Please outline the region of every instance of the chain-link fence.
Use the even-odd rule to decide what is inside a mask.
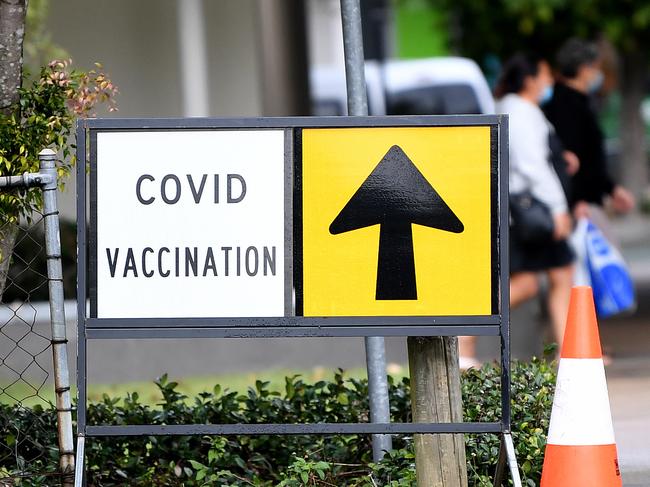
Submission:
[[[0,441],[0,485],[12,485],[37,475],[52,474],[57,471],[58,450],[52,388],[49,383],[52,360],[49,326],[39,313],[45,309],[40,303],[47,303],[47,269],[42,266],[45,256],[43,241],[43,214],[36,214],[31,224],[18,226],[12,223],[5,223],[0,230],[3,240],[1,261],[4,272],[0,271],[0,288],[4,287],[0,304],[0,430],[2,434]]]
[[[0,221],[0,487],[19,485],[24,486],[72,485],[74,465],[69,379],[67,361],[65,318],[63,307],[64,283],[61,263],[62,257],[56,195],[55,153],[48,150],[40,153],[41,172],[20,176],[0,177],[0,189],[3,193]],[[26,191],[42,191],[44,211],[33,212],[28,221],[18,224],[8,218],[5,206],[12,199],[24,197]]]
[[[54,392],[52,381],[52,352],[48,302],[47,260],[44,245],[44,226],[42,213],[34,213],[31,223],[20,225],[6,223],[0,227],[1,248],[0,265],[0,289],[4,288],[1,294],[0,313],[0,486],[40,484],[45,485],[56,485],[60,480],[53,478],[59,475],[58,461],[59,457]]]

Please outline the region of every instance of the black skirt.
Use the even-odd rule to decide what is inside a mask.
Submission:
[[[574,261],[574,254],[567,241],[563,240],[542,244],[532,244],[522,242],[510,231],[510,273],[525,272],[538,272],[547,270],[553,268],[564,267],[570,264]]]

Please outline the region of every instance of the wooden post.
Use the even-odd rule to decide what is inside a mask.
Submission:
[[[457,337],[408,337],[408,349],[410,373],[413,422],[462,422],[462,407],[459,370]],[[439,486],[452,487],[464,487],[468,486],[464,438],[463,434],[415,434],[414,439],[415,444],[417,484],[421,487]]]

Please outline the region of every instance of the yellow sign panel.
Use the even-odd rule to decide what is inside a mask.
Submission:
[[[303,281],[302,304],[304,316],[415,316],[488,315],[492,313],[493,246],[491,217],[496,188],[492,183],[491,138],[488,126],[432,127],[302,129],[302,213]]]

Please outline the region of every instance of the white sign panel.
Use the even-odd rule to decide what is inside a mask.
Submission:
[[[223,130],[203,131],[101,132],[97,134],[96,199],[97,221],[97,318],[139,318],[284,316],[285,271],[284,266],[285,239],[284,228],[284,132],[280,130]]]

